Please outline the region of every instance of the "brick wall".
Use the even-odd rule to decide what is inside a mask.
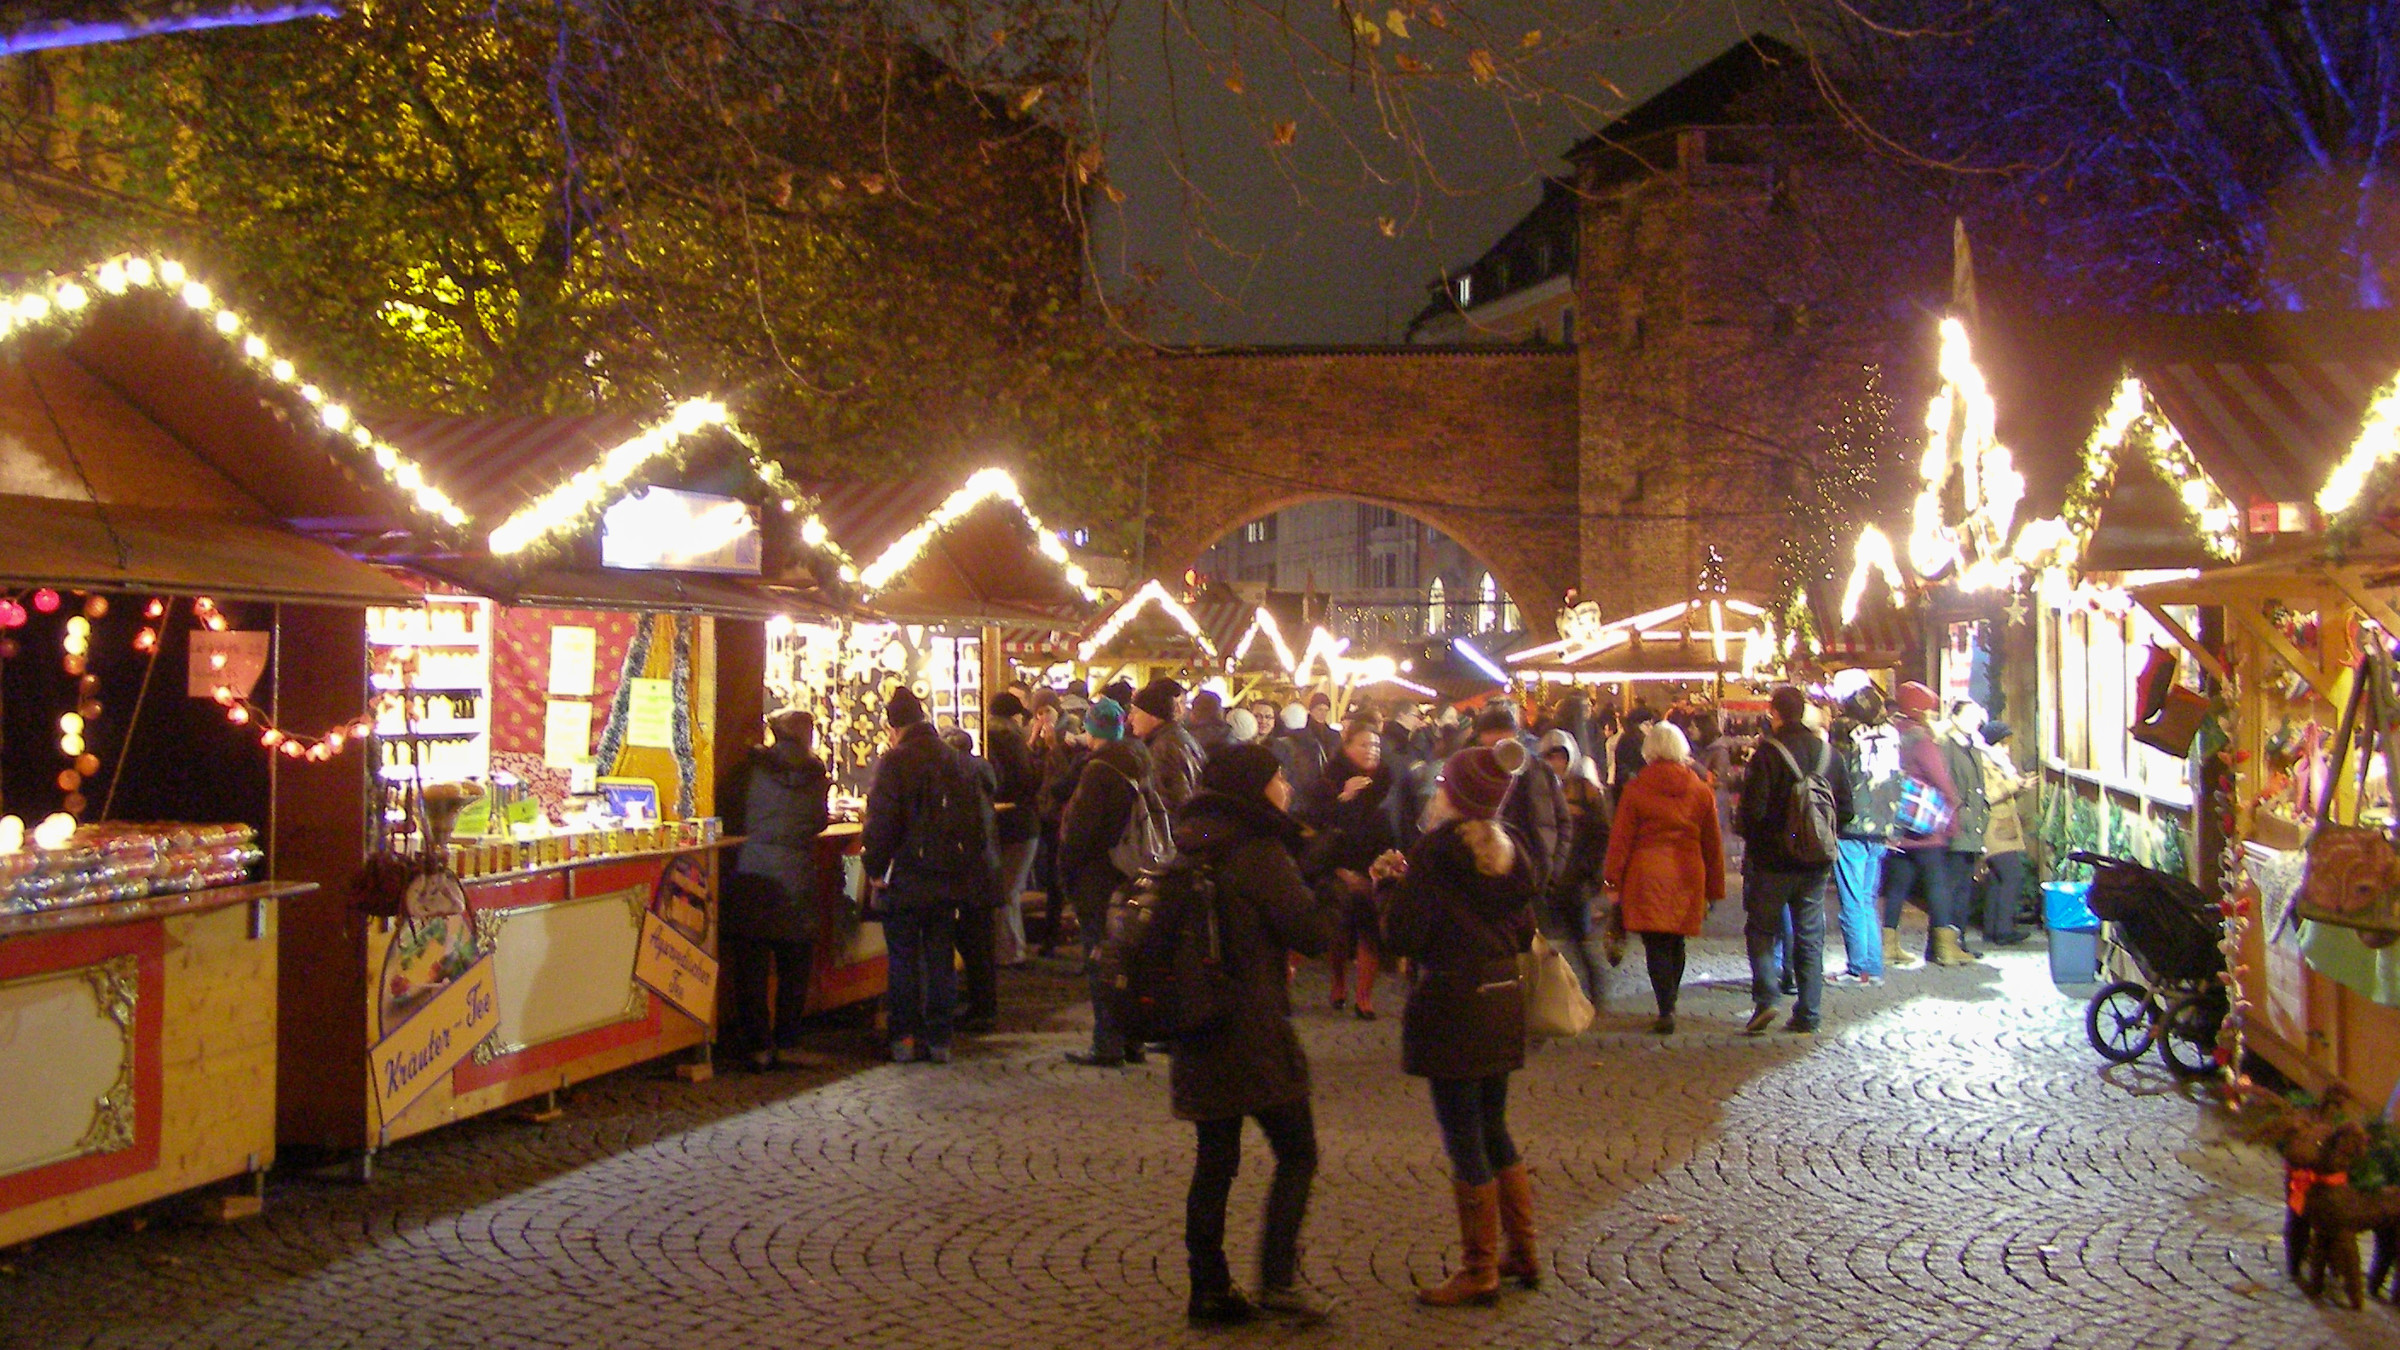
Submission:
[[[1304,501],[1338,496],[1392,506],[1441,529],[1485,563],[1534,624],[1544,625],[1577,577],[1576,358],[1572,352],[1425,353],[1402,349],[1336,353],[1250,353],[1165,356],[1183,403],[1182,438],[1164,450],[1151,476],[1151,573],[1180,574],[1208,544],[1251,518]]]

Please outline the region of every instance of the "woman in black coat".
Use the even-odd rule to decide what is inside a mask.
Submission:
[[[1297,1289],[1298,1242],[1317,1159],[1307,1060],[1291,1023],[1286,971],[1290,952],[1319,956],[1332,942],[1334,916],[1304,882],[1294,857],[1303,836],[1299,823],[1286,812],[1291,793],[1275,754],[1261,746],[1226,746],[1207,762],[1194,796],[1177,813],[1175,837],[1180,856],[1200,866],[1214,882],[1223,968],[1232,992],[1233,1014],[1210,1031],[1174,1043],[1170,1078],[1173,1115],[1196,1124],[1198,1150],[1187,1200],[1187,1254],[1192,1285],[1188,1316],[1196,1325],[1248,1321],[1255,1309],[1310,1322],[1323,1316]],[[1276,1158],[1258,1254],[1260,1283],[1255,1305],[1234,1291],[1223,1248],[1227,1199],[1239,1165],[1243,1118],[1257,1120]]]
[[[815,926],[816,840],[830,822],[828,768],[813,752],[814,724],[810,713],[790,708],[770,719],[771,745],[752,748],[741,775],[739,796],[725,813],[728,830],[747,836],[723,885],[720,903],[721,935],[728,950],[735,996],[739,1051],[754,1068],[825,1066],[830,1060],[798,1047],[811,974],[811,940]]]
[[[1530,1180],[1505,1122],[1509,1076],[1524,1063],[1525,1007],[1519,957],[1531,945],[1536,884],[1526,843],[1495,819],[1523,756],[1521,743],[1463,749],[1446,762],[1427,833],[1410,852],[1388,922],[1387,945],[1416,964],[1401,1031],[1405,1073],[1429,1079],[1435,1114],[1450,1161],[1464,1250],[1461,1269],[1441,1285],[1419,1289],[1418,1300],[1434,1306],[1495,1302],[1502,1273],[1530,1288],[1538,1284]],[[1498,1255],[1503,1225],[1509,1242],[1505,1262]]]
[[[1330,760],[1300,813],[1320,835],[1309,856],[1313,880],[1337,894],[1342,903],[1343,930],[1329,957],[1331,1006],[1338,1011],[1348,1000],[1349,977],[1355,968],[1355,1015],[1361,1020],[1374,1020],[1373,991],[1383,958],[1380,918],[1368,874],[1375,859],[1398,845],[1397,801],[1392,771],[1382,758],[1379,730],[1371,721],[1353,721],[1344,731],[1338,753]]]

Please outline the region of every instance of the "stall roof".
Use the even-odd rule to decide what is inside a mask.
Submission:
[[[0,497],[0,578],[12,584],[42,584],[81,589],[114,589],[232,599],[350,605],[413,604],[416,591],[322,543],[300,537],[270,523],[208,516],[186,510],[9,495]]]
[[[431,414],[368,414],[366,418],[376,431],[426,465],[483,529],[487,531],[636,434],[641,425],[631,417],[608,415],[489,417]]]
[[[1055,557],[1044,550],[1042,527],[1017,497],[1015,485],[1006,475],[987,470],[960,482],[928,475],[874,482],[818,481],[798,485],[817,500],[819,515],[832,539],[863,570],[867,606],[886,617],[924,622],[963,621],[1076,627],[1091,609],[1088,593],[1071,575],[1061,544]]]
[[[1999,439],[2010,447],[2029,485],[2021,514],[2055,515],[2120,381],[2129,373],[2140,381],[2212,480],[2233,503],[2308,502],[2357,435],[2370,397],[2400,369],[2400,313],[2342,311],[2177,315],[2080,315],[2037,319],[2002,317],[1984,323],[1974,335],[1976,359],[1993,391]]]
[[[690,574],[565,567],[520,571],[484,558],[449,558],[412,563],[410,569],[508,605],[550,608],[702,613],[732,618],[827,617],[835,613],[812,591]]]
[[[110,274],[122,293],[95,291],[70,278],[41,291],[53,322],[21,319],[0,347],[0,507],[10,539],[7,572],[57,584],[347,603],[406,603],[412,594],[378,572],[286,527],[311,518],[414,514],[407,498],[375,469],[370,450],[333,430],[293,381],[267,377],[233,345],[240,317],[174,297],[124,286],[122,272]]]

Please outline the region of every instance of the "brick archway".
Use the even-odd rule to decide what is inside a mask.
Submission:
[[[1534,629],[1548,629],[1565,592],[1578,584],[1580,520],[1576,358],[1571,351],[1514,348],[1402,349],[1254,350],[1169,356],[1172,380],[1184,405],[1183,436],[1163,453],[1151,477],[1150,500],[1173,508],[1152,513],[1149,548],[1152,571],[1171,576],[1192,565],[1207,546],[1248,520],[1299,502],[1337,497],[1392,507],[1442,530],[1488,567]]]

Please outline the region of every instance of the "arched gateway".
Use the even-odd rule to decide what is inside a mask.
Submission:
[[[1298,502],[1334,496],[1394,507],[1442,530],[1490,565],[1501,588],[1520,603],[1531,626],[1546,629],[1563,594],[1578,584],[1580,515],[1576,355],[1561,349],[1483,347],[1459,349],[1244,349],[1171,355],[1173,383],[1184,405],[1183,438],[1160,457],[1150,488],[1151,501],[1175,503],[1173,512],[1152,514],[1151,570],[1173,576],[1192,564],[1208,545],[1245,522]]]

